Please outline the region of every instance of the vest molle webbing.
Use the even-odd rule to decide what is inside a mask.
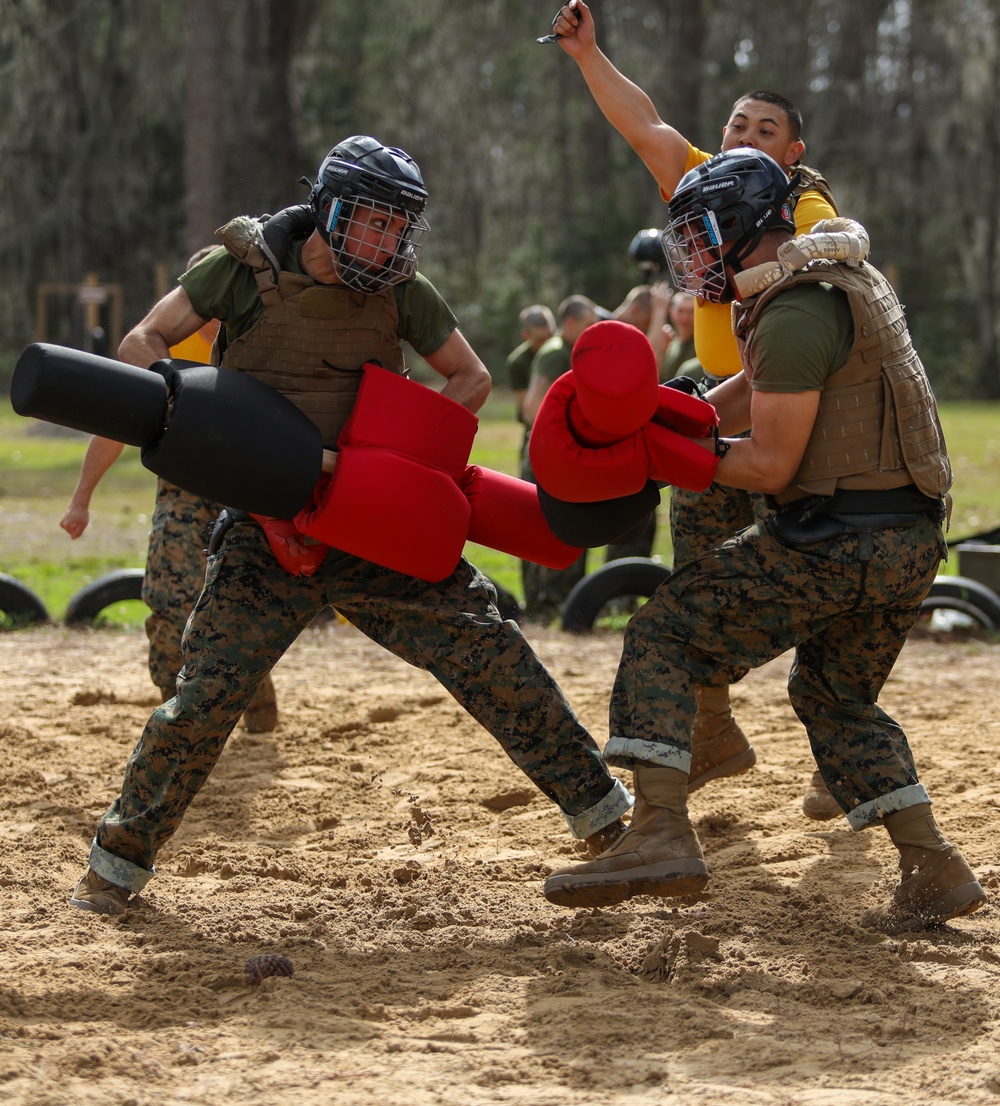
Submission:
[[[398,334],[398,310],[393,287],[370,295],[339,285],[323,285],[306,276],[284,271],[280,266],[277,275],[261,244],[263,227],[259,220],[239,216],[218,233],[230,253],[253,270],[264,309],[252,327],[228,346],[221,363],[256,378],[281,392],[319,427],[325,448],[334,448],[339,434],[354,405],[365,361],[373,361],[402,376],[406,369]]]
[[[854,320],[855,340],[846,363],[828,377],[821,398],[816,423],[801,464],[789,488],[775,499],[783,503],[808,495],[830,495],[839,488],[884,490],[913,483],[932,499],[943,496],[951,486],[952,474],[934,398],[921,362],[911,342],[901,305],[884,275],[865,263],[854,269],[838,262],[812,261],[806,269],[793,272],[739,306],[734,313],[736,334],[746,372],[752,376],[748,353],[759,318],[773,298],[794,285],[822,281],[846,292]]]

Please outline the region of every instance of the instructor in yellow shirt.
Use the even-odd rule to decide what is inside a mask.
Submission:
[[[682,175],[711,157],[661,118],[647,94],[613,65],[598,47],[593,16],[584,0],[569,0],[552,25],[561,48],[575,60],[599,108],[645,163],[668,202]],[[800,184],[794,213],[797,234],[808,232],[816,222],[838,215],[828,184],[818,173],[800,164],[804,149],[801,115],[793,103],[775,92],[756,90],[738,98],[722,131],[721,151],[747,146],[767,153],[790,174],[799,173]],[[754,522],[755,500],[752,493],[713,484],[704,494],[672,489],[671,526],[675,565],[702,554]],[[696,687],[698,713],[694,724],[689,788],[692,792],[711,780],[744,772],[755,764],[756,753],[732,715],[728,685]],[[698,301],[695,314],[695,353],[711,385],[742,370],[727,305]],[[826,820],[842,813],[816,771],[803,800],[803,812],[811,818]]]

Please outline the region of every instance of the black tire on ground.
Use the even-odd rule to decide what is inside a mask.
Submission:
[[[40,598],[28,587],[14,577],[0,573],[0,611],[6,616],[5,621],[14,626],[48,621],[48,613]]]
[[[143,569],[120,569],[107,574],[88,584],[74,595],[67,607],[64,620],[67,625],[81,625],[93,623],[104,609],[116,603],[132,600],[142,600],[141,592],[144,575]]]
[[[936,577],[922,605],[922,610],[927,613],[937,610],[952,610],[966,615],[985,629],[993,631],[1000,630],[1000,596],[987,586],[973,579],[960,576],[941,575]]]
[[[646,558],[622,558],[610,562],[586,576],[573,587],[562,606],[562,628],[567,632],[584,633],[591,631],[601,608],[612,600],[634,597],[649,598],[670,574],[670,567]]]
[[[948,540],[946,544],[950,547],[955,547],[966,543],[981,544],[995,544],[1000,543],[1000,526],[990,530]]]

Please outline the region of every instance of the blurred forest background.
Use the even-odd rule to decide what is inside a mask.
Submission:
[[[574,62],[557,47],[536,45],[558,7],[552,0],[152,0],[0,0],[0,242],[6,279],[0,287],[0,375],[6,377],[23,345],[37,338],[114,354],[117,339],[174,281],[188,256],[233,214],[271,212],[306,198],[299,177],[312,177],[327,149],[346,134],[369,133],[416,156],[432,195],[428,215],[434,232],[421,265],[456,310],[464,332],[497,376],[516,338],[516,313],[525,304],[583,292],[612,309],[642,277],[626,253],[636,231],[663,223],[665,208],[647,171],[595,107]],[[702,148],[715,151],[733,99],[750,88],[773,88],[796,100],[805,115],[806,160],[829,178],[842,210],[870,228],[874,260],[896,284],[940,397],[1000,397],[1000,111],[999,0],[591,0],[601,46],[619,68],[648,91],[662,115]]]

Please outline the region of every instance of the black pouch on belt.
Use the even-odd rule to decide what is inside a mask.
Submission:
[[[231,508],[223,508],[218,517],[212,529],[207,548],[208,555],[213,555],[218,552],[226,535],[235,523],[248,520],[250,516],[248,512]]]
[[[911,485],[902,488],[882,491],[840,491],[831,496],[812,496],[797,500],[779,510],[767,520],[769,529],[780,541],[790,545],[810,545],[847,533],[870,533],[879,529],[911,527],[926,515],[939,520],[943,515],[943,502],[926,497]]]

